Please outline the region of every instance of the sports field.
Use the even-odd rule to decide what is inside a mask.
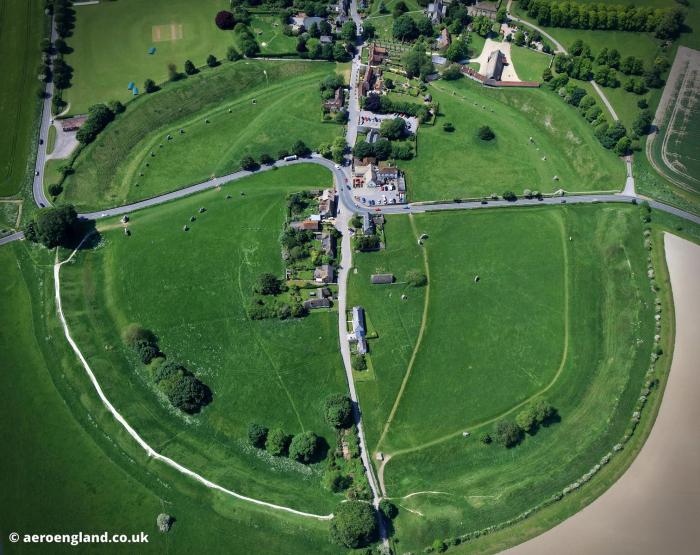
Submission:
[[[63,304],[74,337],[115,406],[144,438],[167,456],[240,493],[319,514],[329,514],[338,498],[320,486],[321,465],[309,467],[268,456],[249,447],[245,438],[250,422],[282,428],[292,435],[312,429],[332,446],[336,435],[323,421],[322,400],[331,393],[343,393],[346,388],[342,362],[338,356],[337,313],[325,311],[301,319],[252,321],[246,316],[256,278],[264,272],[283,273],[279,239],[286,213],[285,193],[310,188],[318,189],[331,184],[331,174],[321,167],[294,167],[265,173],[177,202],[133,214],[129,226],[131,237],[125,237],[122,226],[106,224],[101,248],[77,257],[76,263],[62,269]],[[137,364],[121,345],[120,332],[133,321],[157,332],[161,349],[169,358],[183,363],[213,390],[213,402],[198,417],[182,418],[157,398],[145,368]]]
[[[34,533],[50,522],[47,532],[78,533],[98,533],[149,534],[149,544],[139,544],[139,552],[217,550],[224,542],[253,553],[262,542],[274,551],[333,553],[333,546],[327,541],[327,524],[260,509],[211,491],[151,460],[135,445],[103,407],[84,371],[64,340],[53,306],[52,254],[21,242],[0,248],[0,261],[4,294],[0,296],[0,312],[3,328],[14,330],[11,335],[3,334],[0,340],[0,356],[6,368],[15,368],[14,372],[2,372],[0,382],[6,391],[12,391],[0,408],[3,422],[14,422],[4,430],[5,441],[12,446],[1,459],[0,468],[6,479],[0,494],[0,516],[5,532]],[[155,517],[162,512],[170,513],[177,520],[169,534],[158,533]],[[0,540],[0,548],[9,551],[16,548],[4,533]],[[37,510],[37,499],[43,499],[41,510]],[[54,545],[53,552],[64,552]]]
[[[653,335],[653,296],[649,293],[638,208],[580,207],[413,215],[413,226],[403,217],[388,218],[386,252],[356,255],[357,274],[351,274],[350,303],[363,305],[378,339],[369,342],[375,380],[359,384],[370,450],[392,456],[383,473],[387,494],[398,502],[401,513],[396,528],[403,549],[417,551],[437,538],[453,536],[506,520],[549,497],[582,475],[618,441],[628,423],[646,371]],[[558,410],[561,420],[528,437],[514,450],[480,443],[480,433],[494,430],[496,420],[507,414],[513,419],[522,403],[533,397],[546,397]],[[420,267],[422,259],[427,263],[428,287],[417,290],[399,282],[408,269]],[[370,286],[369,274],[379,271],[396,272],[398,284],[390,286]],[[421,248],[415,239],[422,233],[428,234]]]
[[[411,201],[479,197],[511,190],[520,196],[526,188],[546,193],[561,189],[572,191],[620,190],[624,184],[624,165],[613,153],[602,148],[594,136],[591,128],[574,109],[562,102],[555,102],[548,90],[504,90],[485,88],[465,78],[458,81],[441,81],[430,86],[430,91],[435,101],[439,102],[441,115],[433,126],[419,126],[416,158],[407,162],[402,161],[399,166],[406,172],[409,194]],[[481,125],[490,125],[496,136],[494,141],[482,141],[476,135]],[[444,122],[452,122],[455,132],[445,132],[443,126]]]
[[[35,123],[38,119],[38,100],[35,92],[43,85],[36,79],[37,67],[40,62],[40,44],[44,31],[43,2],[39,0],[4,0],[0,6],[0,57],[3,61],[3,78],[0,84],[0,128],[4,129],[0,136],[0,196],[9,196],[17,193],[28,171],[28,157],[33,146],[32,142]]]
[[[174,63],[181,72],[186,59],[190,59],[198,66],[203,66],[208,55],[213,54],[218,58],[223,58],[229,45],[233,44],[232,32],[219,30],[214,23],[214,17],[219,10],[230,9],[227,0],[202,0],[195,2],[184,0],[120,0],[76,7],[76,24],[74,35],[67,40],[74,52],[65,58],[74,70],[71,88],[65,91],[63,99],[70,103],[69,112],[73,114],[85,113],[91,104],[113,100],[125,101],[133,97],[126,86],[133,81],[140,90],[147,77],[160,83],[168,77],[168,64]],[[147,52],[153,46],[157,50],[152,56]]]
[[[327,75],[335,71],[334,64],[296,61],[279,62],[239,61],[206,71],[180,82],[170,84],[158,92],[140,99],[98,136],[97,140],[86,148],[75,161],[75,174],[66,179],[65,199],[83,209],[94,209],[149,197],[238,170],[241,158],[246,155],[258,157],[266,152],[275,157],[281,148],[289,149],[296,140],[303,140],[312,148],[323,142],[328,142],[342,131],[342,127],[321,123],[318,84]]]

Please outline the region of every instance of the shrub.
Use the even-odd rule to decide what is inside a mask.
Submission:
[[[350,501],[346,503],[342,503],[337,506],[330,524],[330,536],[332,541],[337,544],[349,548],[357,548],[366,546],[375,540],[377,533],[377,525],[376,516],[373,508],[370,504],[359,501]]]
[[[290,443],[292,438],[281,429],[277,428],[270,431],[267,436],[265,444],[266,450],[271,454],[275,456],[286,456],[288,453]]]
[[[348,428],[352,423],[352,404],[351,400],[348,396],[340,394],[334,394],[329,396],[325,399],[323,408],[324,412],[324,417],[329,426],[336,428]]]
[[[450,122],[445,122],[443,125],[443,130],[447,132],[453,132],[455,129],[454,125]]]
[[[196,73],[197,73],[197,69],[192,61],[188,59],[188,60],[185,61],[184,66],[185,73],[188,75],[192,75]]]
[[[319,454],[320,441],[318,436],[313,431],[308,431],[297,435],[292,439],[289,448],[289,457],[297,461],[307,464],[315,461]]]
[[[517,200],[517,196],[514,192],[510,191],[505,191],[502,196],[503,196],[503,199],[509,201],[513,201]]]
[[[424,273],[417,270],[410,270],[406,275],[406,279],[409,284],[414,287],[421,287],[427,285],[428,282],[427,277]]]
[[[301,158],[302,157],[308,157],[311,153],[311,149],[302,141],[300,140],[295,142],[292,146],[292,153],[296,155]]]
[[[265,153],[261,155],[260,159],[260,163],[266,165],[270,165],[274,164],[275,160],[269,154]]]
[[[154,380],[159,389],[166,395],[173,406],[189,414],[198,413],[211,399],[211,392],[207,386],[200,381],[188,370],[176,362],[168,361],[157,367],[154,373]]]
[[[485,432],[481,434],[480,439],[481,442],[487,445],[493,442],[492,437],[490,433],[486,432]]]
[[[242,58],[241,54],[238,51],[234,46],[229,46],[227,50],[226,57],[229,61],[236,61]]]
[[[55,183],[50,185],[49,184],[48,190],[49,194],[53,197],[57,197],[63,190],[63,188],[61,184]]]
[[[256,292],[262,295],[276,295],[282,292],[282,284],[280,279],[270,273],[263,273],[258,278],[255,289]]]
[[[158,91],[159,89],[156,84],[155,81],[149,78],[145,80],[144,85],[144,89],[146,93],[152,93]]]
[[[364,355],[356,354],[352,354],[352,368],[357,371],[363,371],[367,369],[367,364],[366,359]]]
[[[87,144],[93,141],[96,137],[114,118],[114,113],[104,104],[97,104],[92,106],[88,110],[88,118],[77,132],[76,137],[79,142],[83,144]]]
[[[257,448],[261,448],[265,447],[268,434],[268,428],[263,426],[256,423],[249,424],[248,433],[248,440],[251,445]]]
[[[480,126],[477,133],[478,138],[484,141],[490,141],[495,138],[495,134],[492,129],[488,126]]]
[[[215,67],[218,65],[218,61],[216,57],[212,54],[211,54],[207,56],[206,62],[209,67]]]
[[[387,519],[392,520],[398,515],[398,508],[391,502],[387,499],[382,499],[379,504],[379,509],[382,513]]]
[[[235,18],[233,13],[225,10],[222,10],[217,13],[215,17],[215,23],[218,28],[222,30],[232,30],[236,23]]]
[[[516,417],[516,424],[524,431],[530,433],[535,431],[537,424],[537,420],[534,407],[528,406],[518,413]]]
[[[522,439],[522,431],[516,423],[508,420],[502,420],[497,424],[496,435],[496,439],[499,444],[507,448],[515,447]]]
[[[244,156],[241,160],[240,165],[241,169],[248,171],[254,171],[258,169],[259,165],[252,156]]]

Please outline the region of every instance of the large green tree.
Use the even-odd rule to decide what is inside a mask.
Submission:
[[[359,501],[348,501],[337,506],[330,524],[330,535],[332,542],[345,547],[354,549],[366,546],[376,539],[378,526],[375,511],[371,504]]]

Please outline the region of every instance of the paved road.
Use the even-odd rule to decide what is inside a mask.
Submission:
[[[44,100],[42,106],[42,111],[40,129],[40,143],[37,148],[37,154],[35,166],[35,175],[33,181],[33,196],[37,206],[44,207],[52,206],[49,200],[45,195],[43,185],[43,175],[45,164],[47,158],[48,130],[52,122],[51,105],[53,94],[53,82],[46,83]],[[56,29],[52,19],[52,26],[51,39],[53,43],[57,38]]]

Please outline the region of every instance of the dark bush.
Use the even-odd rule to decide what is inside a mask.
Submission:
[[[268,428],[258,424],[252,422],[248,429],[248,437],[249,443],[255,447],[260,448],[265,448],[266,442],[268,435]]]
[[[329,426],[336,428],[348,428],[352,423],[352,404],[351,400],[348,396],[340,394],[333,394],[325,399],[323,408],[324,412],[324,417]]]
[[[481,126],[478,130],[477,135],[481,140],[485,141],[489,141],[495,139],[495,134],[492,129],[488,126]]]
[[[496,435],[496,439],[499,444],[507,448],[515,447],[522,439],[522,430],[518,425],[511,421],[507,420],[502,420],[497,424]]]
[[[315,461],[319,455],[320,447],[319,437],[313,431],[307,431],[293,437],[289,447],[289,457],[301,463],[307,464]]]
[[[233,13],[225,10],[222,10],[217,13],[215,17],[215,23],[219,29],[224,30],[232,30],[236,23],[236,21]]]

